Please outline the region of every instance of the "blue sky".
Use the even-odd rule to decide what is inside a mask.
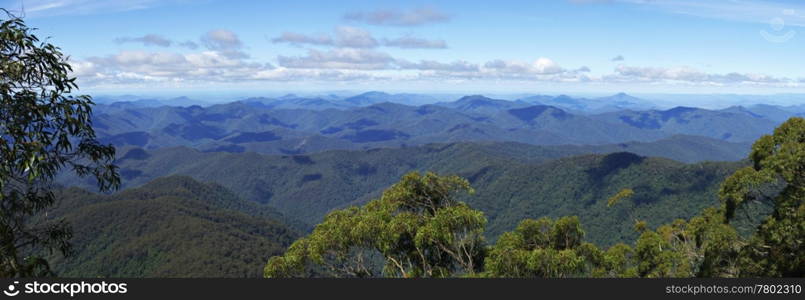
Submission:
[[[435,92],[607,93],[624,91],[634,93],[805,93],[805,1],[587,0],[537,1],[343,1],[87,0],[0,0],[0,6],[21,15],[24,7],[25,20],[70,56],[83,91],[127,93],[181,91],[300,91],[369,90]]]

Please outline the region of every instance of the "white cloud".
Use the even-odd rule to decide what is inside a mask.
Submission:
[[[364,72],[360,72],[345,70],[329,70],[307,69],[290,69],[282,67],[274,69],[261,71],[255,74],[253,79],[258,80],[283,81],[305,81],[309,80],[330,81],[348,81],[389,79]]]
[[[688,67],[676,67],[672,68],[656,67],[644,67],[626,66],[622,65],[615,68],[614,73],[603,78],[605,81],[626,82],[677,82],[694,84],[713,85],[740,84],[750,84],[781,85],[794,82],[795,81],[787,78],[781,78],[760,74],[753,74],[732,72],[723,74],[708,73]]]
[[[198,43],[191,41],[178,42],[157,34],[146,34],[139,37],[121,37],[114,39],[115,43],[119,44],[134,43],[140,43],[146,46],[153,46],[166,47],[177,46],[195,50],[199,47]]]
[[[495,59],[481,64],[459,59],[448,62],[427,59],[412,61],[375,50],[380,45],[403,47],[411,46],[436,48],[441,45],[425,40],[409,37],[392,40],[376,40],[369,32],[359,28],[344,26],[335,29],[334,37],[296,35],[287,33],[280,37],[281,42],[325,45],[333,48],[327,50],[307,49],[305,55],[278,55],[276,68],[272,63],[254,61],[243,51],[246,47],[236,33],[222,29],[213,30],[202,35],[198,42],[188,41],[180,43],[155,34],[119,39],[120,43],[134,42],[163,47],[177,46],[195,49],[203,45],[203,51],[184,53],[165,51],[121,51],[112,55],[70,61],[81,85],[172,83],[187,83],[202,84],[214,82],[228,84],[252,81],[347,81],[352,82],[386,80],[439,80],[450,81],[487,80],[521,82],[571,82],[684,84],[688,85],[802,87],[805,79],[791,79],[760,74],[738,73],[708,73],[688,67],[647,67],[619,65],[609,74],[591,75],[587,66],[567,68],[548,58],[541,57],[532,61]],[[623,57],[619,55],[612,60],[618,61]]]
[[[335,38],[325,34],[309,35],[291,32],[285,32],[279,37],[272,39],[273,43],[288,43],[299,46],[305,44],[331,46],[346,48],[376,48],[380,43],[367,31],[356,27],[346,26],[340,26],[335,29]]]
[[[250,56],[242,51],[243,44],[239,37],[234,32],[223,29],[217,29],[206,32],[200,39],[202,45],[209,49],[229,58],[247,58]]]
[[[450,64],[445,64],[436,62],[422,63],[415,65],[415,69],[421,70],[418,76],[424,79],[454,80],[458,79],[467,80],[496,80],[519,81],[566,82],[584,82],[593,80],[585,74],[591,70],[585,66],[570,70],[562,67],[555,62],[547,58],[539,58],[531,62],[512,60],[495,60],[489,61],[482,65],[478,65],[461,61]]]
[[[341,26],[335,29],[337,38],[334,46],[342,47],[359,48],[373,48],[378,46],[378,42],[369,32],[359,28],[347,26]]]
[[[321,51],[313,49],[309,49],[306,56],[296,56],[292,57],[282,56],[278,56],[278,62],[280,66],[291,68],[314,69],[337,69],[360,70],[375,70],[388,69],[392,68],[394,60],[391,56],[385,53],[371,50],[350,48],[338,48],[326,51]]]
[[[163,52],[126,51],[123,51],[116,55],[111,57],[109,61],[118,65],[134,67],[153,64],[159,66],[168,67],[175,64],[180,64],[186,62],[184,56],[175,53]]]
[[[241,48],[243,44],[237,35],[233,32],[228,30],[222,29],[218,29],[209,31],[202,36],[201,40],[204,45],[208,48],[212,50],[228,50],[237,49]]]
[[[272,43],[287,43],[297,46],[308,45],[327,46],[343,48],[376,48],[380,46],[410,49],[442,49],[447,47],[446,42],[442,40],[430,40],[408,36],[392,39],[383,39],[381,44],[370,32],[360,28],[348,26],[340,26],[335,29],[335,33],[334,37],[326,34],[319,34],[309,35],[292,32],[285,32],[278,37],[271,39]]]
[[[99,70],[93,62],[87,61],[71,61],[70,64],[73,70],[72,75],[83,79],[85,77],[92,77],[98,75]]]
[[[116,84],[126,80],[141,81],[213,81],[220,82],[235,81],[249,78],[260,71],[270,70],[275,67],[270,64],[263,64],[251,62],[225,55],[220,52],[208,51],[186,54],[167,52],[123,51],[116,54],[104,57],[94,57],[81,61],[71,62],[74,68],[73,75],[78,77],[82,82],[93,84],[107,82],[113,79]]]
[[[322,34],[314,36],[291,32],[285,32],[280,36],[272,39],[271,41],[274,43],[288,43],[299,46],[303,44],[322,45],[327,45],[332,46],[334,43],[333,39],[328,35]]]
[[[502,74],[523,75],[547,75],[565,72],[565,70],[553,61],[547,58],[541,57],[534,61],[530,62],[512,60],[508,61],[500,60],[495,60],[488,62],[483,66],[487,69],[494,70]]]
[[[422,60],[418,62],[413,62],[403,59],[397,59],[386,53],[367,49],[343,48],[338,48],[326,51],[321,51],[309,48],[307,56],[296,56],[292,57],[282,56],[277,57],[280,66],[288,68],[307,69],[333,69],[356,70],[417,70],[463,72],[468,72],[479,71],[479,66],[465,61],[456,61],[449,63],[444,63],[432,60]]]
[[[214,82],[231,83],[250,81],[302,81],[306,80],[339,81],[372,80],[386,77],[361,71],[363,70],[385,69],[393,60],[388,54],[361,49],[341,48],[325,52],[311,50],[307,56],[280,58],[279,62],[290,66],[276,67],[269,63],[254,62],[242,51],[244,44],[234,32],[219,29],[206,32],[199,41],[207,50],[189,53],[138,51],[121,51],[115,54],[101,57],[92,57],[77,61],[70,61],[74,69],[73,75],[79,78],[80,83],[92,86],[153,84],[170,83],[201,84]],[[360,39],[366,36],[362,32],[342,27],[339,31],[341,39],[350,43],[360,43]],[[194,42],[188,41],[180,45],[188,48],[199,47]]]
[[[447,43],[443,40],[431,40],[407,36],[393,39],[384,39],[383,45],[389,47],[397,47],[407,49],[443,49],[447,48]]]
[[[396,60],[395,62],[397,66],[402,69],[411,69],[429,71],[438,71],[461,72],[477,72],[481,70],[478,65],[464,61],[455,61],[451,63],[446,63],[430,60],[424,60],[415,63],[404,60]]]

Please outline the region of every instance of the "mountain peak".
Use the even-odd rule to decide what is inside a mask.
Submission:
[[[508,110],[508,113],[514,116],[523,121],[528,122],[532,121],[537,118],[543,115],[548,114],[553,118],[561,120],[565,120],[570,118],[573,116],[561,109],[552,106],[542,105],[535,105],[522,108]]]
[[[517,102],[505,100],[494,99],[481,95],[467,95],[453,102],[447,103],[446,106],[458,109],[464,111],[487,111],[490,109],[495,110],[499,109],[519,107],[523,106],[524,102]]]
[[[344,99],[344,101],[353,105],[364,106],[388,101],[388,99],[391,95],[383,92],[375,91],[370,91]]]
[[[283,96],[276,98],[278,99],[283,100],[297,98],[299,97],[296,94],[290,93]],[[261,96],[260,98],[262,98]]]
[[[479,101],[493,101],[494,99],[489,98],[485,96],[478,94],[474,95],[469,95],[462,97],[455,102],[460,102]]]
[[[613,96],[599,98],[599,99],[610,100],[618,102],[633,102],[637,100],[639,100],[639,98],[635,97],[624,92],[619,92],[619,93],[612,95]]]
[[[669,109],[664,111],[664,112],[676,114],[681,113],[690,112],[694,111],[699,110],[698,108],[683,106],[679,106]]]

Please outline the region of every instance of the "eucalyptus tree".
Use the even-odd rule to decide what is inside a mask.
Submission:
[[[294,242],[284,255],[271,258],[266,265],[264,273],[265,277],[299,277],[319,274],[336,277],[446,277],[457,275],[472,276],[482,270],[485,251],[483,232],[487,220],[482,213],[455,199],[458,192],[474,193],[467,180],[454,176],[441,176],[428,172],[424,175],[413,172],[404,175],[400,181],[384,191],[381,197],[361,207],[352,207],[330,213],[309,235]]]
[[[757,230],[742,249],[739,264],[742,276],[775,276],[798,277],[805,276],[805,118],[792,118],[776,128],[773,135],[765,135],[754,143],[750,157],[752,165],[739,170],[725,181],[720,190],[720,196],[724,203],[725,218],[728,223],[740,211],[758,203],[772,207],[772,213],[762,221]],[[769,194],[765,188],[770,185],[782,185],[782,189],[776,193]]]
[[[504,233],[490,250],[485,261],[486,270],[483,275],[487,277],[587,277],[596,272],[602,272],[599,267],[608,256],[594,245],[583,241],[584,233],[577,216],[559,218],[555,220],[545,217],[536,220],[530,219],[523,220],[514,231]]]
[[[114,164],[115,150],[112,146],[100,144],[96,139],[91,120],[93,102],[89,96],[73,96],[72,92],[78,89],[66,56],[56,46],[38,39],[24,21],[6,12],[7,19],[0,21],[0,277],[39,276],[50,275],[50,269],[43,253],[57,251],[69,256],[71,231],[65,220],[55,220],[47,216],[47,211],[56,201],[53,191],[53,177],[61,171],[73,171],[79,176],[93,177],[102,191],[119,187],[119,176]]]

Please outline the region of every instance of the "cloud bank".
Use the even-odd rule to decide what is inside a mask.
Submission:
[[[443,40],[431,40],[409,36],[400,37],[391,39],[383,39],[379,40],[373,36],[370,32],[360,28],[349,26],[340,26],[335,29],[334,35],[324,34],[311,34],[311,35],[293,32],[284,32],[279,36],[270,40],[274,43],[285,43],[300,47],[305,45],[322,46],[349,48],[376,48],[381,46],[408,49],[443,49],[447,48],[447,43]]]

